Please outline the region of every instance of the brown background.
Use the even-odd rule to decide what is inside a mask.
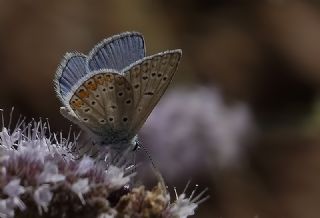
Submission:
[[[226,104],[239,100],[250,107],[257,130],[244,162],[239,162],[237,167],[226,167],[214,173],[205,172],[192,180],[203,187],[209,186],[211,198],[201,206],[196,217],[248,218],[253,217],[282,217],[291,218],[306,217],[311,218],[320,216],[320,169],[319,106],[318,94],[320,79],[320,5],[317,1],[253,0],[230,1],[216,0],[178,0],[174,1],[164,0],[149,1],[145,0],[129,1],[120,0],[102,1],[95,0],[87,1],[72,0],[42,1],[22,0],[24,1],[0,1],[0,107],[7,110],[14,106],[17,113],[21,113],[29,118],[48,117],[54,130],[68,129],[69,123],[58,114],[60,105],[54,93],[52,80],[58,64],[65,52],[74,50],[87,53],[95,43],[108,36],[125,31],[132,30],[142,32],[146,40],[148,55],[167,49],[181,48],[183,52],[183,59],[172,86],[183,85],[212,85],[218,88],[221,92]]]

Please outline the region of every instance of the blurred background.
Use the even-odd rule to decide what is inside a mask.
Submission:
[[[184,54],[178,71],[169,89],[153,112],[140,133],[140,138],[164,176],[170,187],[176,186],[180,193],[189,179],[193,185],[199,184],[199,190],[208,187],[211,198],[200,206],[195,217],[249,218],[253,217],[296,218],[304,217],[315,218],[320,216],[320,100],[319,96],[320,70],[320,3],[314,0],[182,0],[130,1],[118,0],[100,1],[58,0],[54,1],[25,0],[21,1],[0,1],[0,107],[9,110],[13,105],[16,112],[31,118],[48,117],[53,130],[68,130],[70,123],[59,114],[60,103],[55,96],[52,80],[58,64],[66,51],[77,51],[86,53],[98,42],[104,38],[125,31],[138,31],[144,34],[148,55],[168,49],[182,48]],[[141,156],[147,157],[142,151]]]

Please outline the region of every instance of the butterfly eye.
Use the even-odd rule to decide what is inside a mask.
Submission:
[[[112,122],[113,122],[114,118],[113,120],[113,117],[109,117],[109,121]]]
[[[163,81],[166,81],[167,79],[167,77],[165,75],[163,78]]]
[[[148,76],[143,76],[142,78],[143,80],[147,80],[148,78]]]
[[[125,116],[123,119],[123,122],[127,122],[128,120],[127,116],[126,118]]]
[[[153,77],[157,76],[156,75],[156,73],[154,72],[150,75]]]
[[[131,100],[130,99],[126,101],[126,104],[131,104]]]
[[[119,92],[118,95],[119,97],[123,96],[123,92]]]
[[[162,73],[158,73],[158,75],[156,75],[160,78],[162,75]]]

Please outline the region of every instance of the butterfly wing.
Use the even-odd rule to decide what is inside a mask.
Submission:
[[[102,69],[113,69],[119,71],[128,66],[136,61],[141,59],[145,57],[145,53],[144,42],[143,36],[139,33],[135,32],[126,32],[106,39],[96,45],[92,50],[89,55],[88,60],[88,65],[89,71],[94,71]]]
[[[76,83],[83,77],[87,74],[86,69],[86,56],[80,53],[67,53],[64,57],[59,66],[57,70],[56,75],[54,80],[55,86],[55,88],[57,95],[62,102],[65,103],[66,96],[69,94],[72,89],[73,85]]]
[[[88,128],[99,140],[108,140],[104,143],[115,143],[115,142],[128,139],[128,130],[132,120],[133,112],[133,94],[131,85],[125,78],[125,77],[111,70],[93,72],[91,77],[87,79],[80,85],[76,88],[74,93],[69,100],[69,105],[84,127]]]
[[[56,73],[56,76],[54,80],[55,85],[55,89],[59,98],[63,104],[66,104],[66,97],[73,91],[72,87],[89,72],[96,71],[102,69],[109,69],[120,70],[145,56],[144,40],[141,34],[134,32],[127,32],[104,39],[104,40],[93,48],[88,57],[80,53],[67,53],[64,57]]]
[[[181,50],[173,50],[164,52],[151,56],[145,58],[133,64],[124,70],[123,73],[128,81],[131,83],[133,89],[134,111],[133,120],[130,127],[129,132],[130,137],[134,136],[142,126],[153,109],[158,102],[170,83],[177,68],[182,54]]]

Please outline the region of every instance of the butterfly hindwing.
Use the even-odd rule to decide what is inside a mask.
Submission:
[[[93,133],[99,137],[103,138],[106,136],[113,136],[117,138],[126,138],[127,136],[128,129],[132,120],[133,102],[133,97],[132,88],[129,82],[121,75],[114,72],[102,71],[97,73],[93,73],[93,76],[83,82],[83,84],[77,88],[74,94],[69,101],[70,106],[75,113],[84,125],[88,127]]]
[[[176,72],[181,56],[181,50],[173,50],[164,52],[151,56],[145,58],[132,65],[124,70],[124,74],[128,80],[132,85],[134,96],[134,118],[131,126],[129,131],[131,136],[132,135],[136,134],[143,124],[155,106],[158,102],[170,83],[175,72]]]
[[[94,71],[104,69],[113,69],[119,71],[138,60],[139,60],[145,57],[144,39],[142,35],[138,33],[134,32],[128,32],[105,39],[93,48],[89,55],[87,65],[88,63],[88,71]]]

